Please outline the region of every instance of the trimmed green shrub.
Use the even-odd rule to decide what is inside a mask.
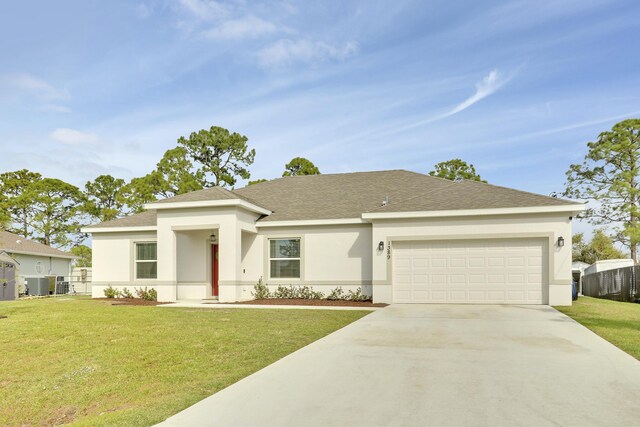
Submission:
[[[123,288],[121,292],[121,296],[124,298],[133,299],[134,297],[134,296],[130,290],[129,291],[127,287]]]
[[[274,293],[274,298],[283,299],[292,299],[297,298],[298,293],[296,289],[291,285],[288,287],[280,285],[280,287],[279,285]]]
[[[256,299],[260,300],[261,299],[267,299],[272,297],[272,295],[267,285],[263,283],[262,277],[260,277],[258,281],[254,286],[254,291],[252,291],[252,296]]]
[[[363,301],[367,301],[371,299],[366,295],[362,293],[362,290],[359,286],[355,291],[349,290],[347,294],[344,299],[352,301],[362,302]]]
[[[117,298],[121,296],[121,292],[110,285],[103,291],[106,298]]]
[[[280,285],[272,293],[261,277],[254,286],[254,290],[252,292],[252,296],[256,299],[296,299],[319,300],[325,299],[334,301],[339,300],[354,301],[358,302],[371,300],[371,298],[363,293],[360,287],[354,291],[350,289],[346,294],[341,286],[336,287],[326,296],[320,291],[315,291],[312,286],[306,286]]]
[[[327,295],[327,300],[340,300],[344,299],[344,292],[341,286],[338,286],[330,292],[328,296]]]
[[[138,298],[149,301],[157,301],[157,291],[153,288],[152,287],[149,291],[146,286],[143,290],[143,288],[138,289],[134,287],[134,290]]]

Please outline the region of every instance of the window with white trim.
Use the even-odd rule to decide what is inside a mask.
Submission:
[[[157,279],[157,243],[153,242],[135,243],[135,279]]]
[[[270,278],[300,278],[301,263],[300,246],[300,238],[292,239],[269,239],[269,256]]]

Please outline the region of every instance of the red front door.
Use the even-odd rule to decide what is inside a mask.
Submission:
[[[218,280],[218,244],[212,244],[212,294],[215,298],[219,295]]]

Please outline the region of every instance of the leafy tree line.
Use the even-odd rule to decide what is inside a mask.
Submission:
[[[579,261],[591,264],[600,260],[625,258],[626,256],[622,251],[615,247],[613,239],[602,230],[598,228],[595,232],[590,242],[586,242],[583,233],[576,233],[572,239],[572,257],[573,261]]]
[[[587,143],[588,151],[582,163],[571,165],[567,173],[567,184],[564,196],[594,202],[582,216],[595,226],[613,227],[613,239],[630,250],[631,258],[637,262],[638,246],[640,239],[640,119],[628,119],[615,124],[610,131],[602,132],[596,141]]]
[[[238,179],[250,179],[249,166],[254,163],[255,149],[248,148],[248,137],[212,125],[210,129],[191,133],[188,138],[180,137],[175,148],[167,150],[157,164],[155,169],[146,175],[134,178],[129,181],[109,175],[101,175],[86,183],[82,189],[58,179],[44,177],[38,173],[24,169],[0,174],[0,228],[54,247],[70,249],[86,263],[88,247],[80,244],[88,237],[80,231],[82,226],[112,220],[125,215],[142,211],[144,203],[214,186],[234,187]],[[284,176],[321,173],[317,167],[307,159],[297,157],[285,166]]]
[[[250,180],[249,169],[255,158],[255,149],[248,148],[248,137],[213,125],[210,129],[191,133],[188,138],[180,137],[175,147],[166,151],[152,172],[128,181],[108,175],[100,175],[95,180],[87,182],[82,189],[58,179],[43,177],[38,173],[24,169],[0,174],[0,229],[10,230],[24,237],[38,240],[48,245],[64,248],[76,247],[75,251],[86,259],[87,251],[78,245],[87,237],[79,231],[83,225],[110,220],[132,213],[140,212],[144,204],[160,199],[214,186],[233,187],[239,179]],[[629,248],[632,258],[636,261],[640,235],[640,119],[628,119],[617,124],[609,131],[601,133],[596,141],[587,143],[588,151],[583,162],[569,166],[564,196],[596,202],[581,216],[596,226],[615,228],[613,235],[609,237],[602,228],[596,232],[591,242],[586,243],[582,235],[574,236],[574,258],[585,261],[620,257],[624,254],[614,247],[613,242],[618,242]],[[452,159],[435,165],[430,175],[451,180],[472,180],[485,182],[477,172],[474,166],[460,159]],[[282,177],[320,174],[320,170],[308,159],[297,157],[286,164]],[[247,185],[255,185],[267,179],[249,181]]]

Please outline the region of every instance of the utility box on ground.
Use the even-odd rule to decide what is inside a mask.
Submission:
[[[26,278],[26,287],[28,290],[28,295],[35,296],[42,296],[49,295],[49,278]]]

